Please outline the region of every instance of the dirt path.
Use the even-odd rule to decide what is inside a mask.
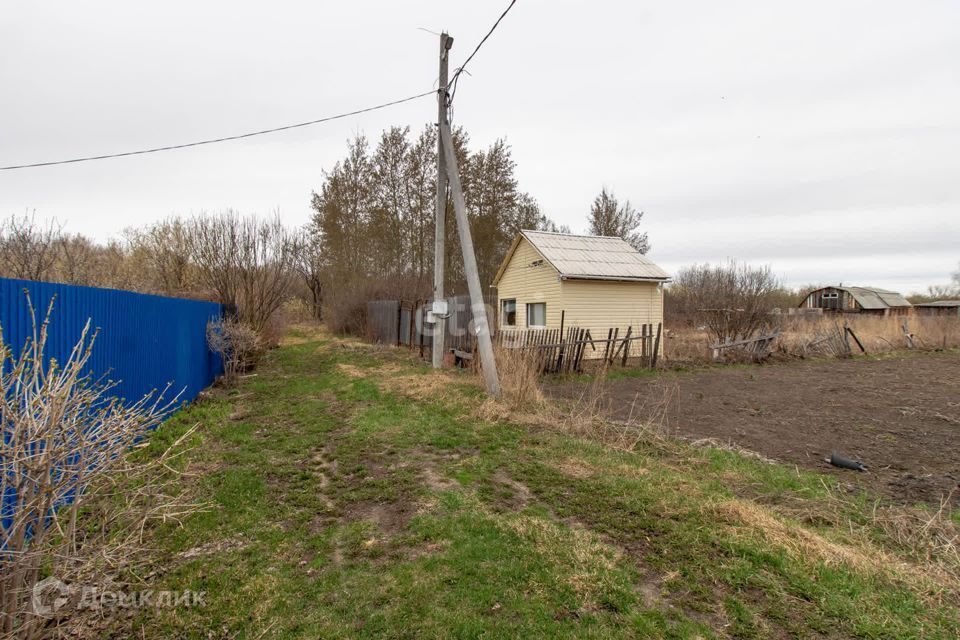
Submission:
[[[953,504],[960,503],[960,358],[955,354],[926,354],[880,360],[858,360],[719,369],[693,373],[671,374],[654,379],[621,379],[607,383],[611,402],[609,411],[618,418],[627,418],[634,399],[676,384],[677,389],[668,411],[667,429],[671,435],[687,439],[711,438],[754,451],[782,462],[794,463],[829,473],[899,501],[936,503],[955,488]],[[839,470],[823,462],[833,451],[862,461],[870,468],[867,473]],[[580,392],[581,387],[569,384],[556,387],[551,392],[569,397]]]

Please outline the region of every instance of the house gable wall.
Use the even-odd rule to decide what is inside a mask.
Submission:
[[[547,326],[558,327],[560,322],[561,303],[559,274],[525,238],[521,238],[498,284],[498,310],[499,326],[506,329],[501,311],[503,299],[515,299],[517,304],[517,324],[514,328],[522,329],[527,327],[526,318],[526,303],[546,303],[546,315]]]

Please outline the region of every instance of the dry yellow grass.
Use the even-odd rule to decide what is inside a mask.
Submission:
[[[775,320],[780,333],[774,348],[779,355],[786,357],[818,357],[836,355],[836,346],[829,336],[842,332],[845,321],[860,340],[867,352],[874,355],[906,350],[910,347],[903,331],[903,323],[905,319],[916,349],[960,348],[960,318],[916,316],[904,317],[848,314],[840,316],[829,315],[815,316],[781,316]],[[679,363],[705,363],[711,361],[711,345],[717,340],[706,331],[691,327],[676,326],[671,328],[665,341],[664,361]],[[861,352],[852,339],[851,345],[854,355]]]
[[[765,506],[743,499],[731,499],[706,505],[705,509],[739,535],[779,547],[794,558],[806,562],[830,564],[842,563],[856,570],[898,581],[906,582],[932,600],[939,602],[960,593],[960,577],[954,572],[944,569],[939,563],[919,562],[908,562],[876,547],[867,537],[866,533],[859,534],[851,525],[850,534],[854,539],[851,544],[832,541],[812,530],[779,518]]]

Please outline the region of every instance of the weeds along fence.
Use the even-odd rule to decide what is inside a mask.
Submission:
[[[960,318],[941,316],[886,317],[857,314],[799,314],[774,316],[770,335],[775,337],[767,352],[773,358],[847,357],[862,354],[876,355],[901,351],[951,349],[960,347]],[[695,322],[675,317],[667,334],[669,361],[674,364],[688,363],[692,364],[709,363],[715,361],[716,338],[703,327],[697,327]],[[724,359],[727,353],[735,350],[725,348]],[[731,353],[731,358],[745,355]]]
[[[496,348],[531,352],[544,373],[581,372],[585,363],[655,368],[663,349],[662,323],[610,328],[601,336],[592,336],[590,329],[572,326],[560,328],[498,329],[495,315],[488,303],[491,330]],[[432,326],[424,321],[433,301],[378,300],[367,303],[367,339],[372,342],[419,349],[421,357],[430,352],[432,342]],[[470,362],[476,347],[476,337],[473,330],[473,316],[469,295],[447,297],[448,315],[445,324],[445,347],[461,362]]]
[[[561,373],[582,372],[586,363],[603,366],[637,366],[641,368],[655,368],[662,349],[662,323],[654,324],[630,325],[623,333],[619,328],[609,328],[603,337],[594,337],[589,329],[574,326],[563,329],[531,329],[501,330],[496,337],[496,344],[500,349],[517,350],[529,353],[543,373]]]
[[[0,447],[0,613],[0,637],[41,637],[46,620],[31,608],[43,569],[58,577],[99,574],[104,567],[127,561],[135,551],[144,523],[192,508],[163,492],[154,476],[138,475],[133,483],[120,489],[113,483],[138,467],[125,454],[184,401],[192,399],[220,373],[220,360],[206,347],[207,322],[222,317],[221,305],[96,288],[0,279],[0,319],[4,343],[0,395],[3,435]],[[100,511],[87,521],[88,506]]]
[[[191,401],[222,372],[222,360],[207,347],[206,324],[222,316],[222,307],[219,303],[164,297],[117,290],[0,278],[0,322],[4,342],[18,354],[28,338],[33,339],[33,331],[26,294],[27,292],[41,322],[50,301],[54,302],[45,357],[65,363],[88,320],[99,331],[89,363],[90,373],[118,382],[110,394],[134,402],[155,389],[161,390],[169,383],[174,394],[182,391],[180,400]]]

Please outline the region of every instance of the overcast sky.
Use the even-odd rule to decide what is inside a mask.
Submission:
[[[914,291],[948,281],[960,258],[960,2],[944,1],[597,1],[520,0],[472,63],[457,92],[454,122],[468,128],[475,148],[504,136],[512,146],[521,189],[531,192],[551,218],[582,232],[591,200],[604,184],[644,211],[655,260],[671,272],[686,264],[736,258],[769,265],[790,285],[837,282]],[[438,38],[420,29],[447,30],[455,37],[451,65],[462,63],[508,1],[334,2],[73,2],[0,0],[0,166],[188,142],[318,118],[430,90],[436,76]],[[105,239],[125,228],[169,216],[225,208],[264,213],[277,209],[291,226],[308,220],[310,192],[344,152],[346,139],[360,130],[375,138],[387,125],[410,125],[415,131],[436,118],[436,103],[429,97],[375,113],[259,138],[146,156],[0,173],[0,215],[30,211],[67,222],[67,229]]]

